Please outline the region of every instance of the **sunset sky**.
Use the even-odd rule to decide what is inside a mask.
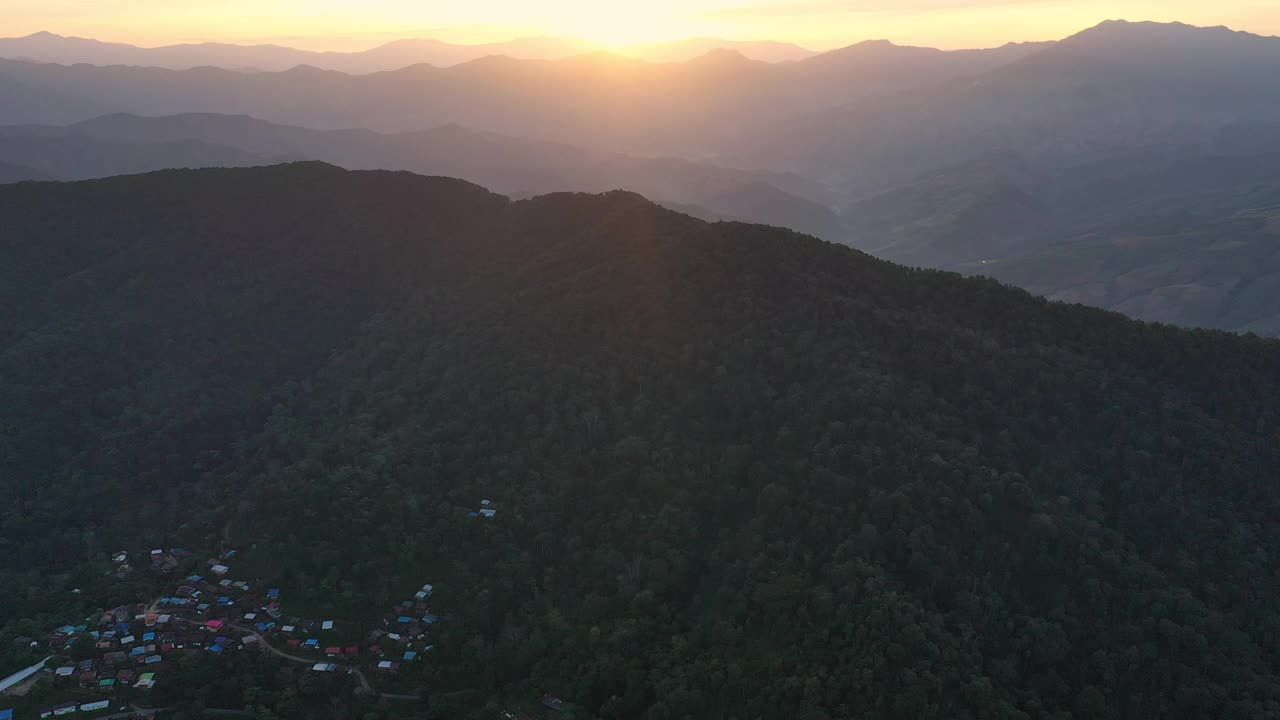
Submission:
[[[402,37],[431,37],[458,42],[486,42],[532,35],[574,36],[610,44],[704,36],[738,39],[778,39],[822,50],[869,38],[886,38],[901,43],[955,48],[993,46],[1009,41],[1059,38],[1109,18],[1187,22],[1199,25],[1224,25],[1261,34],[1280,35],[1280,0],[912,0],[646,0],[642,2],[615,2],[606,0],[234,0],[3,0],[0,4],[0,34],[12,36],[44,31],[146,45],[204,41],[275,42],[313,49],[354,50]]]

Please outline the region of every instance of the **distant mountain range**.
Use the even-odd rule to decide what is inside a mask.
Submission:
[[[358,127],[401,133],[453,122],[483,130],[622,151],[702,157],[753,143],[759,134],[806,112],[827,109],[879,94],[967,80],[1037,52],[1038,45],[1018,45],[990,50],[952,53],[871,42],[791,63],[773,64],[752,60],[733,50],[716,50],[684,63],[648,63],[612,54],[597,53],[558,60],[520,60],[493,56],[443,69],[420,65],[369,75],[351,75],[304,66],[281,72],[245,73],[207,67],[181,71],[140,67],[43,64],[10,60],[0,61],[0,80],[21,89],[23,102],[0,105],[0,123],[69,123],[116,112],[157,115],[197,112],[246,114],[276,122],[326,129]]]
[[[1268,160],[1280,145],[1280,40],[1218,28],[1111,21],[1056,42],[951,52],[873,41],[786,62],[762,62],[710,39],[665,47],[669,57],[710,50],[685,61],[654,63],[602,52],[552,59],[480,58],[443,68],[420,65],[359,76],[306,65],[279,72],[52,64],[0,59],[0,119],[10,140],[0,145],[1,178],[48,177],[71,179],[176,166],[265,164],[285,159],[317,159],[354,169],[388,168],[462,177],[519,198],[551,191],[629,189],[701,218],[746,220],[791,227],[907,264],[989,274],[1056,298],[1089,302],[1149,319],[1279,334],[1280,292],[1270,281],[1271,189],[1280,186],[1280,174]],[[1217,250],[1238,240],[1253,249],[1235,254]],[[543,43],[525,54],[555,55]]]
[[[963,82],[946,83],[889,93],[802,115],[756,136],[733,163],[786,168],[840,185],[853,197],[865,197],[890,185],[993,152],[1014,150],[1035,166],[1048,169],[1067,163],[1106,157],[1133,147],[1163,144],[1193,146],[1212,140],[1222,128],[1243,123],[1280,121],[1280,84],[1273,81],[1280,72],[1280,39],[1218,29],[1175,24],[1113,22],[1102,24]]]
[[[360,52],[307,51],[273,44],[241,45],[222,43],[179,44],[152,48],[41,32],[22,37],[0,38],[0,58],[19,59],[45,63],[142,66],[181,70],[207,66],[241,71],[276,72],[304,66],[353,74],[363,74],[394,70],[417,64],[447,67],[491,56],[533,60],[563,59],[574,55],[606,51],[605,45],[562,37],[535,37],[488,44],[458,44],[432,39],[402,39]],[[732,50],[752,59],[770,63],[805,59],[818,53],[793,44],[767,41],[735,41],[712,38],[694,38],[685,40],[637,44],[613,50],[620,55],[653,62],[683,62],[716,50]]]
[[[321,131],[274,124],[244,116],[205,114],[146,118],[132,115],[106,116],[67,126],[0,126],[0,161],[18,166],[8,172],[9,180],[56,178],[74,180],[186,167],[231,167],[272,164],[285,160],[321,160],[352,169],[391,169],[467,179],[517,197],[560,191],[598,192],[626,188],[708,219],[733,219],[783,226],[832,240],[843,241],[846,233],[836,212],[825,204],[832,196],[823,186],[787,174],[739,170],[673,158],[643,158],[473,131],[453,124],[415,133],[385,134],[364,130]]]

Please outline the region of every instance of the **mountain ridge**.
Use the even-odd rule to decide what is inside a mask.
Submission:
[[[1280,627],[1270,598],[1280,581],[1265,559],[1280,551],[1280,501],[1272,491],[1280,428],[1280,342],[1131,321],[1117,314],[1048,301],[985,279],[904,268],[793,232],[736,223],[709,224],[657,207],[633,193],[556,194],[516,203],[462,181],[303,164],[261,168],[175,171],[86,182],[0,186],[0,301],[1,426],[0,488],[14,506],[0,548],[41,547],[42,553],[0,552],[0,582],[23,580],[26,592],[0,594],[0,619],[57,608],[87,616],[120,590],[113,573],[102,573],[104,547],[230,542],[265,558],[259,568],[289,599],[343,619],[398,602],[427,576],[436,582],[432,661],[403,668],[408,678],[430,682],[429,716],[458,717],[480,703],[553,692],[588,715],[639,717],[876,717],[930,720],[1070,714],[1091,717],[1267,717],[1280,701],[1277,648],[1259,628]],[[229,704],[274,701],[250,692],[263,672],[220,692]],[[364,708],[358,697],[325,694],[318,702],[343,715]],[[495,498],[495,518],[467,518],[480,498]],[[177,703],[183,691],[173,682],[154,697]]]
[[[270,43],[245,45],[225,42],[186,43],[149,47],[70,36],[43,31],[20,37],[0,38],[0,57],[66,64],[123,65],[144,66],[180,70],[209,65],[231,70],[264,72],[285,71],[300,64],[360,75],[420,64],[448,67],[495,54],[520,59],[556,59],[607,49],[603,45],[571,38],[549,37],[516,38],[510,41],[469,45],[428,38],[401,38],[361,51],[311,51]],[[737,41],[703,37],[676,41],[634,44],[611,49],[619,54],[652,62],[684,62],[719,48],[734,49],[767,62],[791,62],[818,54],[793,44],[770,41]]]
[[[180,150],[168,166],[270,164],[286,158],[323,160],[353,169],[409,170],[426,174],[454,176],[472,180],[508,195],[539,194],[558,190],[599,192],[619,188],[637,190],[663,202],[699,205],[719,216],[784,226],[835,240],[844,239],[843,225],[825,201],[824,188],[784,174],[745,171],[672,158],[641,158],[475,131],[453,123],[413,133],[381,134],[362,129],[324,131],[274,124],[245,115],[234,116],[207,113],[147,118],[129,114],[107,115],[66,126],[0,126],[0,160],[39,165],[41,151],[49,155],[43,169],[65,179],[77,179],[165,168],[158,142]],[[76,142],[79,153],[54,152]],[[99,138],[108,145],[93,148],[86,138]],[[180,143],[197,143],[207,150],[202,154]],[[135,161],[126,156],[131,147],[141,156]]]

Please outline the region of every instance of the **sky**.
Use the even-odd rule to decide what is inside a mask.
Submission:
[[[488,42],[538,35],[572,36],[612,45],[708,36],[742,40],[769,39],[791,42],[820,50],[868,39],[888,39],[899,43],[951,48],[996,46],[1010,41],[1058,39],[1108,19],[1180,21],[1198,25],[1224,25],[1265,35],[1280,35],[1280,0],[644,0],[636,3],[611,0],[257,0],[0,0],[0,34],[14,36],[42,31],[150,46],[182,42],[273,42],[311,49],[356,50],[404,37],[430,37],[462,43]]]

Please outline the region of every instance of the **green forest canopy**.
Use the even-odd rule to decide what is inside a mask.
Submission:
[[[3,498],[0,621],[58,624],[114,591],[92,570],[103,554],[127,544],[208,546],[229,528],[238,544],[256,547],[290,597],[352,617],[374,612],[431,577],[445,617],[427,675],[427,714],[456,718],[503,694],[554,691],[588,715],[609,718],[1070,718],[1280,716],[1279,526],[1280,344],[1258,338],[1137,323],[1102,311],[1051,303],[987,280],[903,268],[783,229],[692,220],[627,193],[546,196],[516,203],[460,181],[305,164],[252,169],[180,171],[71,184],[29,183],[0,188],[0,482]],[[466,517],[486,497],[502,508],[489,522]]]

